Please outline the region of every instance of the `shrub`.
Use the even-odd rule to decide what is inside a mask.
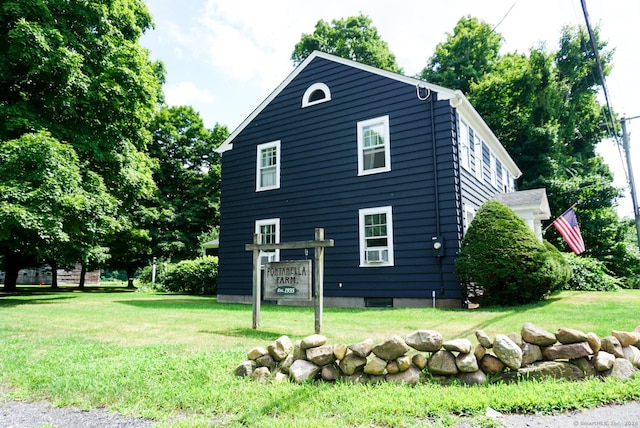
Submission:
[[[500,202],[493,200],[482,205],[473,220],[464,237],[456,264],[457,275],[461,283],[469,288],[479,288],[483,291],[482,302],[487,305],[518,305],[540,300],[548,293],[562,287],[570,274],[566,265],[556,253],[540,242],[531,229],[509,208]]]
[[[572,253],[565,253],[564,256],[568,263],[572,267],[573,274],[570,281],[562,288],[566,290],[591,291],[614,291],[619,290],[622,284],[621,280],[611,275],[603,262],[589,257],[579,257]]]
[[[217,288],[218,258],[211,256],[206,256],[191,260],[184,260],[176,264],[168,265],[161,278],[159,284],[163,290],[171,292],[178,292],[190,294],[217,294]]]

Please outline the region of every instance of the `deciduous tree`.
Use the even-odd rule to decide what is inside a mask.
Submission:
[[[393,72],[402,73],[401,69],[396,62],[395,55],[390,51],[387,43],[381,38],[376,27],[372,25],[372,20],[367,16],[360,13],[359,15],[337,20],[333,20],[329,23],[323,20],[317,21],[313,34],[303,34],[301,39],[296,45],[292,54],[291,58],[295,65],[301,64],[315,49]]]

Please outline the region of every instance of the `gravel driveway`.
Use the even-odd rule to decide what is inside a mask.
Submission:
[[[139,418],[129,418],[113,414],[105,410],[97,410],[85,411],[69,408],[54,408],[43,402],[34,403],[30,402],[0,401],[0,427],[7,428],[41,428],[45,427],[54,428],[139,428],[152,427],[155,421]],[[555,415],[529,415],[501,414],[488,410],[487,414],[499,421],[507,428],[541,428],[546,427],[553,428],[576,427],[635,427],[640,428],[640,402],[636,401],[620,405],[612,405],[576,412],[572,412]],[[460,423],[460,427],[470,427],[465,423]]]

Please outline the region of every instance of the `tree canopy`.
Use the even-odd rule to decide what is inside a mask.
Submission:
[[[360,13],[359,15],[337,20],[332,20],[330,24],[323,20],[318,21],[312,34],[303,34],[300,41],[296,44],[291,58],[295,65],[301,64],[313,51],[317,50],[394,72],[401,73],[402,69],[398,65],[394,54],[390,51],[387,43],[381,38],[376,27],[372,25],[372,20],[367,16]]]
[[[53,141],[63,145],[71,160],[74,155],[85,186],[106,187],[108,199],[116,198],[119,209],[118,214],[107,209],[93,220],[104,223],[95,227],[102,230],[118,220],[138,198],[151,194],[154,188],[150,159],[145,152],[151,136],[147,125],[162,100],[163,65],[150,61],[148,52],[138,44],[140,36],[152,25],[151,16],[142,0],[96,0],[89,2],[58,0],[37,1],[5,0],[0,9],[0,90],[0,141],[30,141],[34,138],[53,148]],[[84,237],[78,229],[77,240],[73,240],[79,261],[95,258],[96,243],[89,245],[90,239],[98,239],[86,228],[79,228],[88,233]],[[43,240],[39,234],[29,235],[22,234],[21,241],[25,249],[46,245],[53,246],[66,239],[63,233]],[[18,179],[18,172],[14,171],[13,179],[26,189],[28,185]],[[1,238],[8,249],[7,241],[17,239],[13,234]],[[50,184],[50,180],[63,180],[55,175],[43,184]],[[5,257],[5,264],[10,263],[15,257]],[[1,199],[8,201],[11,195],[3,194]],[[96,191],[96,199],[104,195]],[[8,145],[17,151],[16,144]]]
[[[421,76],[441,85],[465,90],[469,99],[523,171],[518,185],[521,190],[539,187],[546,187],[554,218],[575,203],[588,254],[603,260],[611,260],[611,254],[622,233],[615,211],[615,201],[622,193],[613,186],[613,176],[602,158],[595,151],[596,145],[605,138],[611,136],[611,131],[604,126],[606,109],[598,100],[598,91],[602,84],[588,35],[583,28],[567,27],[562,29],[557,50],[549,50],[544,46],[531,48],[528,54],[514,53],[499,54],[502,38],[490,25],[470,17],[463,17],[445,43],[440,43]],[[606,74],[610,66],[612,55],[595,32]],[[562,239],[551,231],[549,239],[563,247]],[[470,46],[478,47],[473,55],[466,53]]]
[[[155,255],[172,260],[181,260],[199,256],[201,235],[207,234],[219,224],[218,204],[220,193],[220,156],[215,150],[229,135],[226,127],[216,124],[213,129],[207,129],[199,115],[193,108],[186,106],[175,107],[164,108],[157,113],[151,125],[153,138],[149,148],[149,155],[157,161],[153,174],[157,189],[151,204],[160,215],[153,220],[150,226]]]

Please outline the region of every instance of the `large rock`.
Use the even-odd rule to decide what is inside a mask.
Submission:
[[[347,354],[344,359],[340,360],[339,366],[341,370],[344,374],[348,376],[353,375],[357,371],[366,365],[367,359],[356,354],[352,352]]]
[[[486,349],[492,348],[493,344],[493,342],[487,334],[482,330],[475,330],[475,335],[480,345],[481,345]]]
[[[363,371],[367,374],[374,375],[381,375],[385,374],[386,369],[388,361],[375,356],[369,360],[364,367]]]
[[[455,375],[458,371],[454,354],[449,351],[445,350],[439,350],[431,355],[427,365],[429,372],[436,375]]]
[[[540,346],[536,345],[526,342],[525,341],[521,347],[522,351],[522,357],[521,366],[523,367],[531,364],[535,362],[543,359],[542,352]]]
[[[300,349],[305,350],[314,347],[325,345],[327,343],[327,339],[325,336],[318,334],[313,334],[302,339],[300,345]]]
[[[409,334],[404,338],[407,345],[419,351],[426,352],[433,352],[437,351],[441,348],[443,341],[442,333],[432,330],[419,330]]]
[[[512,369],[516,370],[521,367],[522,357],[522,349],[508,337],[502,334],[497,334],[494,340],[493,351],[498,358],[505,363],[506,366]]]
[[[323,345],[316,347],[310,348],[306,350],[306,359],[319,366],[323,366],[334,362],[335,358],[332,345]]]
[[[321,376],[323,380],[331,382],[336,380],[341,377],[340,376],[340,371],[338,367],[334,364],[330,364],[323,367],[322,368],[321,372]]]
[[[579,330],[570,328],[561,328],[556,331],[555,335],[558,341],[562,344],[570,344],[582,342],[587,342],[587,334]]]
[[[480,385],[486,383],[487,381],[486,375],[480,370],[472,372],[461,372],[456,376],[460,383],[464,385]]]
[[[587,341],[592,350],[593,350],[594,354],[596,354],[600,351],[601,347],[601,342],[599,337],[596,333],[590,332],[588,333],[587,334]]]
[[[275,361],[281,361],[285,359],[293,350],[293,344],[291,340],[288,336],[281,336],[268,346],[267,351],[268,349],[269,354],[273,357]]]
[[[543,357],[548,360],[569,359],[575,359],[588,356],[594,354],[588,343],[589,342],[584,342],[556,345],[548,347],[543,349]]]
[[[300,383],[316,377],[321,369],[320,367],[316,365],[309,361],[303,360],[296,360],[291,366],[289,370],[290,377],[296,382]]]
[[[477,359],[473,353],[459,353],[456,357],[456,365],[459,371],[462,372],[469,373],[473,372],[478,371],[479,368]]]
[[[394,335],[387,339],[382,343],[378,345],[373,347],[372,352],[377,356],[381,358],[389,361],[397,358],[405,354],[410,348],[400,336]]]
[[[302,349],[302,340],[297,339],[294,343],[294,347],[293,352],[294,360],[305,359],[306,357],[306,349]]]
[[[246,360],[240,363],[236,368],[234,372],[236,376],[244,377],[249,376],[251,375],[256,368],[256,364],[255,360]]]
[[[412,358],[412,363],[420,369],[424,369],[427,365],[427,358],[422,354],[415,354]]]
[[[485,354],[481,360],[479,360],[479,365],[481,369],[484,373],[492,375],[502,373],[506,366],[500,359],[495,356],[491,354]]]
[[[289,354],[284,360],[280,362],[280,370],[286,372],[287,374],[289,370],[294,361],[294,357],[293,354]]]
[[[573,360],[569,362],[582,370],[585,376],[590,377],[594,377],[599,374],[594,367],[593,363],[589,359],[589,357],[584,357]]]
[[[269,379],[271,377],[271,373],[267,367],[258,367],[251,375],[251,380],[255,381],[259,383],[266,383]]]
[[[623,348],[626,347],[636,345],[640,340],[640,333],[636,332],[626,332],[613,330],[612,335],[617,338]]]
[[[276,363],[272,356],[270,354],[266,354],[255,359],[257,367],[266,367],[270,370],[272,371],[276,368]]]
[[[398,364],[396,360],[392,360],[387,363],[387,373],[392,374],[398,373],[400,370],[398,366]]]
[[[629,379],[635,375],[635,371],[634,367],[631,362],[623,358],[616,358],[613,365],[611,370],[605,373],[608,375],[620,379]]]
[[[545,377],[549,377],[557,379],[580,380],[584,378],[584,372],[578,367],[568,362],[556,361],[540,361],[526,367],[520,368],[518,371],[518,375],[524,377],[532,377],[536,378]]]
[[[389,382],[400,383],[405,383],[411,385],[415,385],[419,383],[421,374],[421,370],[415,366],[411,365],[407,370],[401,371],[395,374],[387,374],[385,379]]]
[[[397,358],[396,361],[399,371],[404,371],[408,369],[411,365],[412,361],[411,357],[407,355],[403,355],[403,356]]]
[[[542,328],[531,323],[525,323],[521,330],[521,335],[524,341],[533,344],[540,346],[548,346],[552,345],[556,342],[556,338],[554,334]]]
[[[334,344],[333,346],[333,350],[335,358],[339,360],[342,360],[345,356],[347,354],[348,348],[346,344],[341,343],[339,344]]]
[[[267,348],[261,347],[256,347],[252,349],[247,353],[247,359],[250,360],[255,360],[260,357],[267,354],[268,352]]]
[[[640,349],[639,349],[634,346],[627,346],[622,348],[625,359],[626,359],[632,363],[636,368],[640,368]]]
[[[479,343],[474,350],[474,354],[476,358],[478,361],[483,358],[487,351],[487,347],[486,349],[482,344]]]
[[[371,352],[373,348],[374,343],[372,339],[369,338],[359,343],[349,345],[348,348],[357,355],[364,358],[368,357]]]
[[[622,350],[622,346],[619,341],[616,337],[611,335],[612,336],[606,336],[601,338],[600,343],[601,341],[601,349],[612,354],[617,358],[625,358]]]
[[[612,368],[616,358],[614,355],[605,351],[599,351],[596,355],[593,363],[595,369],[599,372],[610,370]]]
[[[441,346],[446,350],[454,352],[466,353],[470,353],[472,345],[468,339],[455,339],[446,341]]]
[[[511,333],[507,333],[507,337],[513,341],[514,343],[520,347],[522,347],[523,341],[522,336],[519,334],[515,332],[509,332]]]

